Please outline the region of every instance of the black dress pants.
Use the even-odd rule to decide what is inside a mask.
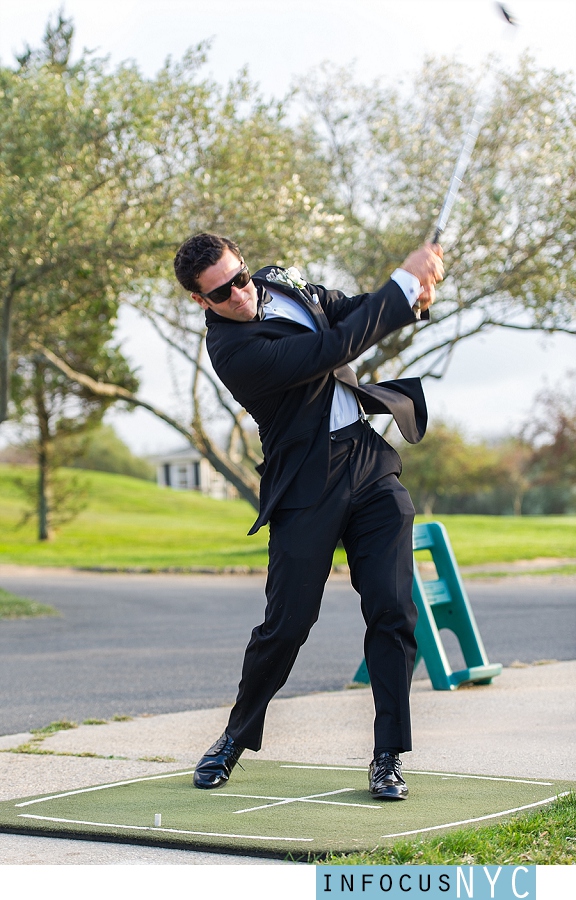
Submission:
[[[365,423],[334,433],[328,482],[319,502],[309,508],[276,510],[270,523],[269,568],[266,588],[267,602],[264,622],[253,630],[245,655],[237,698],[226,730],[240,746],[260,750],[267,705],[287,679],[299,652],[319,614],[321,600],[337,543],[341,538],[347,554],[353,588],[359,593],[366,627],[364,649],[375,705],[375,748],[395,749],[399,752],[411,750],[409,694],[416,653],[414,634],[417,614],[412,598],[413,557],[412,546],[413,505],[408,493],[395,475],[379,475],[379,462],[373,442],[383,440]]]

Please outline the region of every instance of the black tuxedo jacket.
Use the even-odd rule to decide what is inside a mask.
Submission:
[[[412,444],[420,441],[426,431],[427,413],[420,379],[412,378],[361,386],[348,364],[388,334],[416,320],[400,287],[391,280],[377,291],[352,297],[310,283],[300,290],[267,279],[275,270],[268,266],[252,276],[259,295],[258,315],[251,322],[238,322],[224,318],[210,310],[206,311],[208,352],[216,373],[235,398],[252,415],[258,426],[265,461],[257,468],[261,475],[260,514],[248,534],[253,534],[268,521],[276,508],[305,508],[317,502],[326,484],[330,454],[329,425],[331,405],[336,378],[354,390],[366,414],[389,413],[393,415],[403,436]],[[311,314],[319,329],[315,332],[300,324],[279,318],[264,319],[267,285],[293,298]],[[400,474],[401,464],[397,452],[381,438],[380,474]]]

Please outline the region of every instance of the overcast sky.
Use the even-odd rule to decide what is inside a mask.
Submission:
[[[541,65],[576,71],[576,3],[572,0],[511,0],[505,6],[520,21],[517,29],[506,25],[493,0],[285,0],[213,0],[209,4],[191,0],[66,0],[64,11],[76,24],[76,46],[96,49],[114,63],[134,58],[145,74],[154,74],[168,55],[178,59],[188,47],[207,39],[212,42],[207,69],[220,81],[228,80],[245,64],[266,95],[284,95],[295,77],[299,77],[326,59],[354,67],[357,78],[394,80],[419,68],[425,55],[451,55],[476,68],[490,52],[498,52],[512,65],[518,54],[528,47]],[[555,338],[499,332],[463,343],[457,350],[447,375],[439,382],[425,384],[432,417],[448,416],[463,425],[471,435],[492,435],[509,430],[528,414],[531,400],[544,382],[555,383],[571,368],[576,368],[576,339],[561,335]],[[121,332],[131,357],[141,366],[142,396],[176,410],[179,402],[171,395],[171,380],[165,354],[149,333],[128,314],[121,319]],[[60,4],[45,0],[0,0],[0,61],[8,64],[26,43],[38,45],[49,16],[57,11]],[[144,411],[112,416],[123,438],[138,452],[152,452],[178,445],[178,436]]]

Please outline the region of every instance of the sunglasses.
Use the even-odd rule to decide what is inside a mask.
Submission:
[[[212,301],[213,303],[218,304],[225,302],[230,299],[232,287],[243,288],[251,281],[251,274],[245,263],[238,273],[234,277],[224,284],[209,292],[201,294],[201,296]]]

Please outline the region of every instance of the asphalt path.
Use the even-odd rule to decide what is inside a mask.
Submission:
[[[79,722],[89,719],[208,708],[233,702],[245,647],[253,626],[261,621],[264,608],[264,576],[113,575],[61,572],[13,572],[0,575],[1,588],[56,607],[60,617],[0,621],[0,735],[22,732],[63,718]],[[526,577],[468,581],[468,591],[490,661],[504,663],[576,659],[576,577]],[[357,596],[344,575],[332,577],[327,586],[320,619],[302,650],[289,680],[279,696],[290,696],[317,691],[339,690],[351,681],[362,658],[363,625]],[[454,669],[462,665],[458,646],[448,633],[445,643]],[[415,677],[427,677],[422,663]]]

